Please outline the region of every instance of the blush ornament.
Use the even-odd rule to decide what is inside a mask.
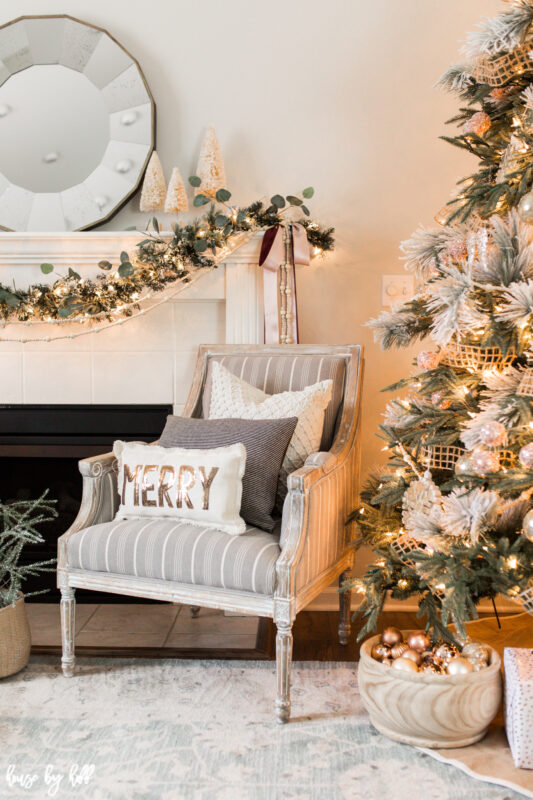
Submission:
[[[481,111],[473,114],[471,118],[464,123],[463,130],[465,134],[474,134],[478,136],[481,136],[489,130],[491,126],[491,117],[486,113]]]
[[[473,452],[471,458],[471,463],[475,473],[483,477],[489,474],[498,472],[500,467],[498,453],[493,452],[479,448],[476,448]]]
[[[497,421],[488,421],[480,428],[479,436],[482,443],[490,447],[500,447],[506,442],[507,432],[504,425]]]
[[[522,526],[522,532],[524,536],[528,541],[533,542],[533,509],[526,513],[523,519]]]
[[[433,351],[421,351],[417,357],[417,364],[420,369],[425,371],[435,369],[438,365],[440,361],[440,357],[438,353]]]
[[[401,659],[406,659],[410,660],[415,663],[417,667],[420,665],[422,660],[421,653],[416,650],[412,648],[408,648],[401,657]]]
[[[398,628],[390,626],[390,627],[385,628],[381,635],[381,642],[391,647],[403,641],[403,637],[402,633]]]
[[[522,466],[528,469],[533,469],[533,442],[522,447],[519,452],[519,460]]]
[[[416,663],[408,658],[402,657],[394,660],[393,661],[390,668],[403,671],[418,672],[418,667]]]
[[[455,656],[448,661],[446,665],[446,673],[450,675],[462,675],[474,672],[474,666],[469,660],[461,656]]]
[[[409,635],[407,642],[410,648],[420,653],[423,653],[428,650],[431,645],[431,641],[429,636],[427,635],[425,631],[415,631]]]

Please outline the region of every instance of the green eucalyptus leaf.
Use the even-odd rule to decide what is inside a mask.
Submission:
[[[302,204],[301,209],[305,215],[310,216],[310,212],[308,208],[305,204]]]
[[[101,260],[98,264],[99,268],[100,268],[105,271],[108,271],[112,269],[112,264],[110,261],[106,260]]]
[[[272,214],[276,214],[278,211],[278,209],[273,205],[272,205],[266,209],[265,213],[269,215]]]
[[[218,227],[224,227],[228,221],[228,217],[226,215],[220,214],[216,216],[215,221],[215,225]]]
[[[222,188],[217,191],[215,197],[216,195],[216,200],[219,202],[228,202],[231,197],[231,193],[226,189]]]
[[[69,266],[68,277],[70,278],[77,279],[75,280],[80,280],[81,278],[80,274],[74,270],[70,267]]]
[[[308,187],[303,190],[302,194],[305,199],[311,199],[314,195],[314,191],[315,191],[313,187]]]
[[[246,218],[247,215],[246,210],[242,209],[238,212],[236,220],[238,223],[242,223]]]
[[[190,184],[190,185],[196,188],[200,186],[201,184],[201,178],[195,175],[188,177],[188,180]]]
[[[127,252],[126,251],[122,251],[120,254],[120,261],[121,263],[128,262],[129,260],[129,256]]]
[[[134,270],[132,264],[128,261],[123,261],[120,265],[118,269],[118,274],[122,277],[128,277],[133,274]]]
[[[4,290],[1,298],[8,306],[14,308],[19,306],[21,302],[20,298],[16,295],[6,290]]]
[[[211,200],[206,196],[202,194],[199,194],[194,197],[193,204],[193,206],[198,207],[208,204]]]
[[[59,307],[58,314],[60,317],[65,318],[71,315],[72,313],[72,309],[68,306],[64,306],[60,308]]]
[[[301,199],[295,196],[288,195],[286,199],[292,206],[301,206],[303,202]]]
[[[132,225],[125,228],[125,231],[130,231],[137,230],[137,229],[136,225]]]
[[[152,220],[152,224],[154,229],[158,234],[160,231],[160,227],[158,221],[156,217],[153,217]]]
[[[54,268],[53,264],[44,262],[40,266],[41,272],[44,274],[48,274],[52,272]]]
[[[197,239],[194,244],[194,248],[197,253],[201,253],[205,252],[207,248],[207,244],[205,240],[206,239]]]
[[[137,247],[142,247],[151,243],[152,240],[150,239],[145,239],[137,243]],[[108,261],[107,263],[109,263]]]
[[[274,208],[280,209],[284,208],[286,204],[284,199],[281,195],[277,194],[272,197],[271,200],[272,205],[276,207]]]

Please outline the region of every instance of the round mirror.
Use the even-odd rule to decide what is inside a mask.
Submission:
[[[96,225],[113,215],[138,187],[154,145],[154,103],[139,65],[106,31],[66,16],[22,17],[0,28],[0,227],[6,230],[23,231],[80,230]]]

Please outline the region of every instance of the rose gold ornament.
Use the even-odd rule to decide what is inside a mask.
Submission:
[[[425,631],[415,631],[410,634],[407,640],[409,647],[421,653],[425,652],[430,647],[431,641],[429,637]]]
[[[425,371],[435,369],[438,365],[440,361],[440,356],[437,352],[429,351],[421,351],[417,357],[417,364],[420,369]]]
[[[465,260],[468,256],[468,252],[466,240],[462,238],[452,239],[447,248],[448,253],[451,258],[456,261],[461,261]]]
[[[468,134],[469,133],[481,136],[491,128],[491,119],[489,115],[484,112],[480,111],[473,114],[471,118],[464,123],[463,128],[464,133]]]
[[[403,671],[418,672],[418,667],[416,663],[408,658],[402,657],[392,661],[391,668],[394,669]]]
[[[492,420],[483,424],[479,432],[480,439],[482,443],[490,447],[500,447],[506,442],[507,436],[507,432],[505,426],[499,422]]]
[[[528,469],[533,469],[533,442],[522,447],[519,452],[519,460],[522,466]]]
[[[435,663],[431,662],[425,662],[420,666],[419,671],[422,672],[438,674],[443,674],[444,670],[441,666]]]
[[[526,513],[523,519],[522,524],[522,532],[524,536],[528,541],[533,542],[533,509]]]
[[[381,661],[385,658],[389,658],[391,653],[389,646],[381,642],[376,644],[372,647],[371,654],[372,658],[376,660]]]
[[[400,642],[393,646],[391,650],[391,654],[393,659],[395,659],[403,656],[406,650],[410,649],[409,648],[408,644],[404,642]]]
[[[403,641],[403,637],[402,633],[398,628],[390,626],[390,627],[385,628],[380,637],[381,642],[391,647]]]
[[[409,648],[403,653],[402,658],[411,660],[418,666],[420,665],[422,660],[420,652],[411,648]]]
[[[450,675],[462,675],[474,672],[474,667],[469,660],[461,656],[455,656],[448,661],[446,665],[446,673]]]
[[[470,460],[475,473],[481,476],[485,476],[492,473],[498,472],[500,467],[498,453],[480,448],[476,448],[472,453]]]
[[[434,648],[434,658],[437,663],[446,663],[450,659],[458,655],[458,649],[454,645],[446,643],[441,643]]]

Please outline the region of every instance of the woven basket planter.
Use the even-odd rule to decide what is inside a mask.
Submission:
[[[392,739],[408,744],[430,748],[451,748],[467,746],[481,739],[498,711],[502,696],[501,661],[495,650],[491,648],[490,665],[478,672],[461,675],[445,675],[405,672],[393,669],[371,658],[371,647],[379,640],[377,636],[366,641],[361,647],[358,674],[359,689],[363,703],[375,728]]]
[[[31,644],[30,630],[23,596],[21,596],[14,606],[10,605],[0,610],[0,679],[21,671],[27,664],[29,659]]]

